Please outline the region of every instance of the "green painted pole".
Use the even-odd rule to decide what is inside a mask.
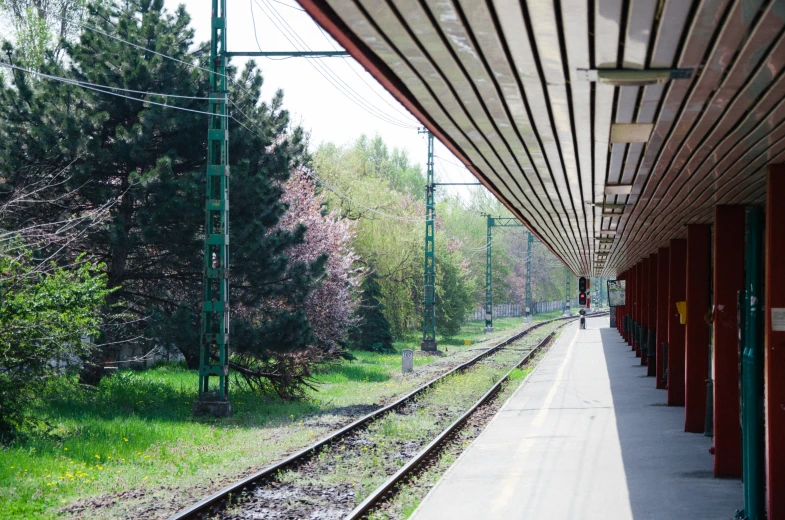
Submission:
[[[421,348],[425,351],[437,351],[435,324],[435,230],[434,222],[435,216],[434,183],[434,137],[428,130],[423,128],[418,133],[427,135],[428,150],[426,176],[427,176],[426,195],[425,239],[424,260],[423,334]]]
[[[486,215],[487,219],[486,248],[486,275],[485,308],[485,327],[484,332],[493,332],[493,307],[492,284],[492,231],[494,220],[490,215]]]
[[[763,301],[763,242],[764,220],[762,210],[758,208],[749,208],[746,218],[745,291],[742,300],[744,316],[742,342],[742,441],[744,510],[737,512],[736,517],[748,520],[764,520],[764,437],[763,368],[764,358],[762,319]]]
[[[527,254],[526,273],[525,286],[526,298],[525,296],[526,304],[526,317],[527,321],[533,313],[532,304],[531,270],[532,260],[532,246],[534,239],[532,232],[527,232]]]
[[[205,231],[203,277],[203,301],[201,317],[199,380],[199,394],[194,406],[194,415],[210,414],[218,416],[232,415],[228,389],[229,307],[229,283],[228,279],[229,247],[229,182],[228,135],[228,93],[226,77],[226,0],[212,0],[210,75],[210,93],[207,144]],[[218,386],[213,390],[210,385],[210,377],[218,378]]]

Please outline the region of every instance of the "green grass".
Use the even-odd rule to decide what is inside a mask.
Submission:
[[[359,414],[358,407],[384,403],[411,390],[437,374],[443,357],[417,354],[414,374],[401,375],[400,349],[420,347],[418,338],[395,343],[396,354],[355,352],[356,360],[332,364],[317,375],[318,389],[309,400],[290,402],[249,393],[234,386],[232,397],[234,416],[229,419],[194,419],[190,414],[196,386],[196,374],[181,366],[169,365],[143,371],[122,370],[103,381],[97,389],[85,389],[55,379],[30,407],[40,426],[0,449],[0,518],[53,518],[69,512],[63,508],[86,507],[90,517],[131,517],[151,502],[177,509],[197,500],[204,491],[216,489],[257,468],[265,466],[354,419]],[[521,318],[495,319],[495,333],[482,334],[483,322],[469,322],[458,337],[439,341],[454,359],[468,358],[478,342],[490,343],[509,335],[509,331],[523,324]],[[91,511],[88,497],[114,497],[131,490],[139,493],[136,498],[124,498],[114,507]]]

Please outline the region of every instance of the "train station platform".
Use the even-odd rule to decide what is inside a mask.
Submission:
[[[615,330],[608,327],[608,318],[588,319],[587,330],[579,330],[576,323],[566,330],[524,384],[520,386],[478,438],[465,451],[429,493],[411,518],[418,520],[454,519],[576,519],[641,520],[645,519],[690,520],[731,519],[743,503],[741,480],[715,479],[712,472],[711,439],[701,434],[684,433],[684,408],[666,406],[666,391],[655,389],[654,377],[646,377],[646,369]]]

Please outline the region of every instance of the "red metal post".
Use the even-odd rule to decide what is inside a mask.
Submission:
[[[766,207],[765,284],[765,324],[764,335],[765,355],[764,374],[765,420],[766,485],[768,518],[773,520],[785,518],[785,262],[785,203],[785,165],[769,165],[767,176]]]
[[[634,269],[632,266],[627,272],[627,278],[626,287],[628,291],[626,298],[627,305],[625,310],[630,317],[630,322],[628,325],[628,330],[625,338],[629,346],[634,350],[632,339],[632,323],[631,323],[634,310]]]
[[[660,248],[658,252],[657,287],[657,298],[656,313],[657,311],[656,326],[656,388],[661,389],[666,388],[666,382],[665,375],[667,366],[665,364],[663,344],[668,342],[668,322],[669,316],[668,293],[669,271],[669,248]]]
[[[642,262],[638,262],[635,266],[635,299],[634,320],[637,324],[636,330],[639,330],[641,323],[641,289],[642,267]],[[633,339],[633,346],[636,353],[636,357],[640,357],[641,355],[638,333],[635,333]]]
[[[639,339],[640,339],[641,365],[644,366],[647,364],[647,354],[644,348],[649,325],[649,307],[650,297],[649,293],[650,265],[650,258],[645,258],[641,261],[642,273],[640,284],[640,320],[642,328]]]
[[[657,273],[659,258],[657,252],[649,256],[649,274],[648,297],[648,308],[649,312],[648,321],[648,326],[649,334],[647,340],[647,368],[648,366],[647,375],[653,377],[656,375],[656,343],[657,311]]]
[[[687,319],[685,337],[685,432],[701,433],[705,431],[707,381],[709,368],[709,329],[706,319],[707,312],[710,311],[709,288],[711,265],[710,267],[711,227],[706,224],[689,224],[688,228],[687,249],[687,280],[686,287]]]
[[[670,241],[669,254],[668,312],[668,363],[667,402],[669,406],[684,406],[685,402],[685,326],[680,323],[680,316],[676,307],[677,302],[686,301],[686,269],[687,241],[683,239],[674,239]]]
[[[715,477],[742,477],[739,379],[738,322],[738,292],[744,288],[745,207],[739,206],[717,205],[714,209],[714,275],[713,298],[714,307],[713,390],[714,473]]]

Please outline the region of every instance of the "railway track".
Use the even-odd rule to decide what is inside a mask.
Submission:
[[[289,469],[300,467],[312,460],[330,446],[343,442],[384,416],[396,411],[407,413],[406,408],[413,406],[417,398],[453,376],[466,370],[544,326],[558,322],[577,318],[572,317],[550,320],[536,324],[514,335],[428,382],[386,406],[368,414],[282,460],[259,471],[209,496],[197,503],[171,516],[169,520],[199,519],[223,516],[222,512],[227,513],[226,508],[238,504],[237,500],[249,497]],[[514,369],[527,363],[553,336],[553,331],[522,358],[477,401],[425,446],[413,456],[378,488],[366,497],[346,518],[362,518],[386,497],[397,484],[403,481],[428,459],[438,452],[439,447],[457,431],[476,410],[495,396]],[[324,518],[341,518],[345,513],[335,516],[328,515]],[[248,518],[265,518],[254,513]],[[287,518],[292,516],[277,515],[273,517]]]

